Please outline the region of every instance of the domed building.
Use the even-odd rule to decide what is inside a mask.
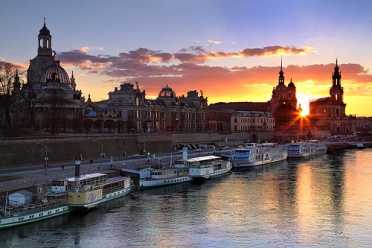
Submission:
[[[273,113],[280,111],[280,109],[286,109],[294,111],[296,111],[297,107],[296,89],[295,85],[292,81],[286,87],[285,83],[285,79],[284,74],[282,67],[282,60],[281,63],[281,69],[279,73],[279,77],[278,84],[277,86],[273,88],[272,95],[272,97],[270,101],[271,105],[271,109]]]
[[[309,105],[310,115],[312,121],[318,129],[330,130],[332,135],[345,134],[349,134],[355,132],[355,120],[356,120],[355,116],[346,115],[346,104],[344,101],[344,90],[341,84],[341,72],[336,59],[336,63],[332,75],[332,85],[330,89],[330,94],[328,97],[324,97],[316,99],[310,101]]]
[[[156,99],[146,99],[145,89],[141,91],[137,82],[135,89],[133,84],[124,82],[120,85],[120,89],[116,88],[113,92],[109,92],[109,99],[104,101],[93,103],[89,97],[84,109],[89,111],[84,112],[84,117],[83,126],[87,132],[143,132],[147,133],[157,131],[200,131],[205,130],[205,118],[207,111],[207,99],[203,95],[199,96],[197,91],[189,91],[186,97],[177,97],[176,93],[167,85],[161,89]]]
[[[298,129],[298,124],[297,120],[299,115],[299,111],[297,108],[296,87],[291,78],[291,80],[287,87],[285,84],[285,79],[281,60],[281,66],[279,74],[278,85],[274,87],[272,92],[272,96],[270,100],[271,110],[275,117],[276,127],[277,131],[278,130]]]
[[[30,64],[27,73],[27,83],[21,85],[17,76],[14,85],[14,91],[13,95],[16,99],[17,105],[17,109],[13,113],[13,122],[17,126],[49,131],[53,133],[77,131],[81,127],[82,110],[84,99],[81,97],[82,93],[76,89],[76,84],[73,72],[70,77],[63,67],[60,65],[60,61],[56,60],[56,52],[52,50],[52,37],[44,19],[44,25],[39,32],[38,39],[38,54],[34,59],[30,60]]]

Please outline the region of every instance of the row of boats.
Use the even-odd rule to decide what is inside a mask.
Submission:
[[[119,176],[109,178],[108,174],[100,173],[93,173],[84,175],[80,175],[80,164],[76,161],[75,168],[75,177],[53,180],[50,184],[44,183],[36,186],[36,193],[24,190],[18,191],[5,196],[5,204],[0,206],[0,229],[12,227],[51,218],[65,214],[74,211],[88,210],[108,201],[127,195],[131,190],[133,186],[133,182],[130,177],[125,177]]]
[[[78,210],[87,210],[105,202],[127,195],[134,186],[132,178],[128,176],[109,177],[107,174],[99,173],[80,175],[80,165],[77,161],[75,165],[75,177],[54,180],[49,184],[37,185],[37,194],[32,194],[31,199],[26,200],[27,195],[17,191],[12,195],[6,196],[6,202],[0,209],[0,229],[24,224],[50,218]],[[249,143],[231,150],[231,154],[210,155],[188,158],[187,147],[183,149],[182,159],[177,160],[159,168],[148,167],[138,170],[123,168],[122,172],[136,174],[139,178],[137,187],[141,190],[193,181],[200,181],[205,180],[228,173],[233,167],[237,168],[255,166],[272,163],[292,158],[323,154],[327,153],[327,148],[324,144],[316,142],[298,142],[285,145],[269,143],[261,144]]]
[[[137,171],[127,169],[122,170],[139,175],[139,187],[141,190],[151,188],[181,183],[196,180],[206,179],[229,172],[233,168],[238,168],[249,167],[273,163],[285,160],[289,158],[297,158],[308,157],[316,155],[326,154],[328,150],[326,144],[316,141],[308,142],[293,142],[289,144],[263,143],[264,144],[251,143],[247,143],[232,150],[230,154],[222,154],[219,157],[214,155],[191,158],[187,158],[187,148],[183,150],[183,158],[160,168],[147,167]]]

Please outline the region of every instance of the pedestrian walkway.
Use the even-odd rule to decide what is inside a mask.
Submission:
[[[71,177],[75,177],[75,165],[65,166],[59,168],[53,167],[55,168],[33,170],[29,169],[16,172],[5,173],[1,176],[6,177],[19,177],[22,179],[18,179],[2,182],[0,182],[0,192],[14,191],[19,189],[28,188],[40,184],[48,183],[54,180]],[[119,170],[123,166],[106,164],[100,165],[86,166],[81,166],[80,171],[80,175],[99,172],[102,173],[108,173],[108,172],[116,169]]]

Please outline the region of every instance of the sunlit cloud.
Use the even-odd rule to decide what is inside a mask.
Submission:
[[[177,52],[158,51],[145,48],[140,48],[126,52],[122,52],[117,55],[107,55],[103,54],[95,55],[89,54],[90,48],[86,47],[57,54],[57,59],[61,61],[63,66],[80,69],[80,73],[86,73],[87,77],[100,76],[100,83],[117,87],[123,82],[139,83],[142,89],[146,90],[146,97],[157,96],[162,88],[168,85],[180,96],[191,90],[203,91],[209,103],[224,101],[230,102],[243,101],[264,102],[270,100],[273,88],[277,86],[280,67],[280,63],[276,66],[236,66],[230,67],[219,65],[208,65],[206,61],[228,58],[267,57],[268,56],[299,56],[316,54],[316,50],[312,47],[270,46],[259,48],[245,48],[240,51],[233,52],[219,51],[211,51],[207,47],[195,46],[181,49]],[[305,109],[308,100],[329,96],[329,90],[332,84],[332,74],[336,63],[332,61],[327,64],[297,65],[289,65],[283,68],[286,86],[292,80],[296,86],[299,97],[299,101]],[[339,64],[342,75],[342,84],[346,96],[351,97],[372,95],[372,76],[364,66],[357,63]]]
[[[216,45],[222,44],[222,42],[220,41],[212,40],[208,40],[208,42]]]
[[[96,68],[95,63],[108,64],[107,68],[121,68],[136,64],[145,64],[162,62],[166,64],[172,62],[184,63],[186,62],[202,64],[209,60],[213,60],[227,58],[245,57],[264,56],[281,55],[285,54],[290,55],[302,55],[315,53],[315,49],[308,47],[299,48],[286,46],[269,46],[261,48],[246,48],[238,52],[208,51],[200,46],[189,46],[191,47],[182,49],[178,52],[172,53],[160,51],[155,51],[145,48],[141,48],[127,52],[120,53],[116,56],[104,55],[103,54],[95,56],[87,53],[91,48],[85,47],[81,48],[81,49],[58,53],[58,58],[68,64],[69,63],[80,67],[85,70],[89,70],[91,68]]]
[[[85,46],[80,49],[80,50],[84,52],[92,51],[95,50],[99,51],[103,51],[105,49],[102,47],[93,47]]]
[[[16,62],[12,61],[9,61],[3,58],[0,58],[0,63],[6,63],[11,65],[16,69],[20,71],[22,71],[27,70],[27,69],[29,65],[29,64],[25,62],[25,63]]]

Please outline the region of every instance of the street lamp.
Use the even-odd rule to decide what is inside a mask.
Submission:
[[[36,142],[36,144],[44,146],[45,150],[45,170],[47,170],[48,166],[48,151],[46,145],[43,144],[39,142]]]
[[[100,144],[101,146],[101,166],[102,168],[103,158],[104,156],[103,145],[100,141],[94,140],[92,141],[95,142],[96,142]]]

